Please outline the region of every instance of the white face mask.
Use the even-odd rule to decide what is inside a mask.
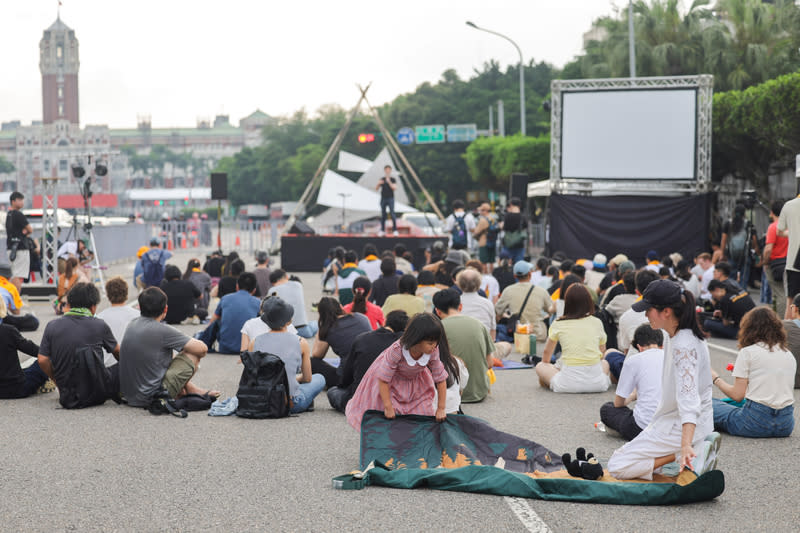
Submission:
[[[403,356],[408,365],[412,367],[416,365],[422,366],[426,366],[430,360],[430,354],[423,353],[421,357],[417,360],[414,359],[406,348],[403,348],[402,351]]]

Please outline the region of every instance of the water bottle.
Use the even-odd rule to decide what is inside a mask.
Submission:
[[[594,426],[598,431],[602,432],[606,432],[606,428],[604,424],[601,422],[597,422],[593,424],[595,425]]]

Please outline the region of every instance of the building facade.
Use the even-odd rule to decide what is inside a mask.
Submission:
[[[139,117],[136,129],[112,129],[105,125],[80,125],[78,89],[79,60],[78,43],[75,32],[59,18],[44,31],[39,47],[42,82],[42,120],[25,127],[18,121],[4,122],[0,131],[0,155],[16,167],[12,172],[0,173],[0,190],[5,193],[19,189],[29,200],[43,193],[43,178],[59,178],[57,188],[59,195],[74,195],[79,193],[82,180],[75,179],[71,168],[80,165],[93,180],[93,192],[117,195],[119,208],[136,206],[129,201],[127,192],[134,189],[182,187],[197,188],[209,187],[209,173],[221,158],[234,155],[243,148],[261,145],[261,129],[274,119],[259,110],[241,119],[238,127],[231,125],[227,115],[218,115],[212,124],[207,120],[199,120],[195,128],[152,128],[150,117]],[[108,175],[99,176],[93,171],[98,163],[108,167]],[[4,195],[0,195],[0,204],[7,202]]]

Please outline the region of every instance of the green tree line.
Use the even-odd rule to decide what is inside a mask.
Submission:
[[[715,78],[713,168],[715,180],[729,173],[742,178],[756,177],[763,186],[770,171],[788,163],[789,156],[800,151],[797,141],[797,76],[780,77],[800,69],[800,8],[789,0],[719,0],[712,6],[710,0],[695,0],[684,10],[679,0],[634,1],[637,76],[712,74]],[[552,80],[628,76],[627,8],[612,16],[595,20],[595,39],[587,43],[585,51],[560,70],[547,63],[531,61],[525,67],[526,136],[480,138],[472,143],[449,143],[403,147],[403,151],[440,206],[470,190],[506,190],[510,174],[520,171],[541,179],[549,174],[549,114],[543,108]],[[230,197],[234,204],[298,199],[345,120],[347,111],[337,106],[325,106],[311,116],[303,109],[263,128],[264,144],[220,161],[217,170],[229,173]],[[520,131],[519,117],[518,64],[503,69],[493,60],[464,80],[453,70],[446,70],[437,83],[426,82],[377,109],[392,134],[402,127],[429,124],[476,123],[479,129],[489,128],[489,107],[504,101],[506,131],[512,135]],[[350,129],[341,149],[372,159],[385,144],[378,135],[375,143],[359,144],[356,139],[360,132],[379,134],[371,118],[359,115]]]

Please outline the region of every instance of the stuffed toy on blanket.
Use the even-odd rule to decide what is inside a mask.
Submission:
[[[571,476],[591,480],[595,480],[603,476],[603,468],[591,452],[587,454],[584,448],[580,447],[576,451],[576,458],[573,462],[569,453],[562,455],[562,461],[567,471]]]

